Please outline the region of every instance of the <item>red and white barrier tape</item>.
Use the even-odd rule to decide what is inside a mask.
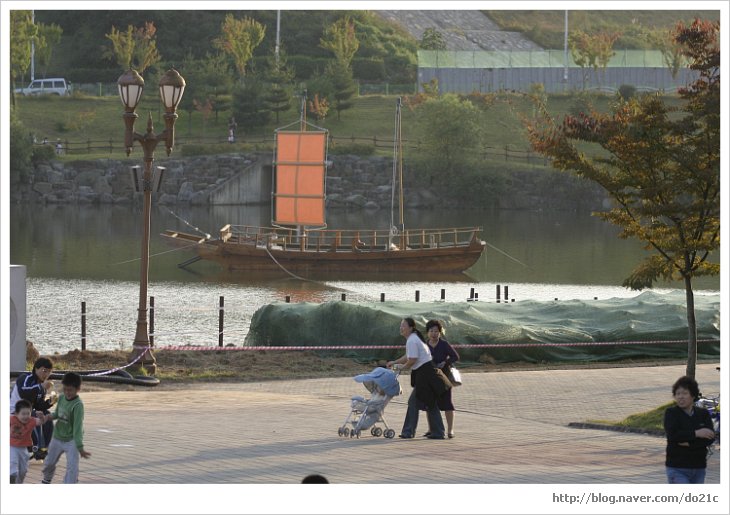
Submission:
[[[190,351],[299,351],[328,350],[369,350],[404,349],[404,345],[351,345],[309,346],[247,346],[239,347],[229,346],[225,347],[215,346],[197,346],[193,345],[177,346],[170,345],[154,347],[154,350]],[[678,344],[687,343],[687,340],[654,340],[652,341],[590,342],[560,343],[527,343],[505,344],[451,344],[456,348],[515,348],[538,347],[564,347],[597,346],[640,345]],[[717,339],[699,339],[697,343],[721,342]]]
[[[144,349],[144,352],[142,352],[132,361],[123,366],[117,367],[106,371],[98,372],[90,374],[86,374],[85,377],[91,377],[108,375],[124,369],[134,364],[138,361],[145,355],[147,350],[151,349],[151,346],[133,346],[136,348]]]

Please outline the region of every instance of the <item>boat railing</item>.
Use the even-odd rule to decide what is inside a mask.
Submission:
[[[233,244],[246,244],[260,247],[317,252],[347,251],[364,252],[390,250],[395,251],[403,249],[432,249],[477,246],[482,245],[479,235],[483,227],[462,227],[435,229],[407,229],[393,234],[390,230],[322,229],[280,228],[229,224],[223,227],[220,232],[221,241]]]

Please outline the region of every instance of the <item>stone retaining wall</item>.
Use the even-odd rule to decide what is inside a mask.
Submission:
[[[128,167],[141,164],[139,159],[122,160],[100,159],[99,160],[66,162],[55,161],[39,164],[31,174],[29,182],[11,184],[11,201],[20,203],[125,204],[139,201],[141,193],[134,193]],[[497,200],[490,200],[488,205],[478,205],[454,197],[448,189],[434,188],[430,190],[414,184],[406,177],[406,209],[430,206],[437,199],[445,205],[476,208],[590,210],[600,209],[606,205],[605,197],[598,186],[565,173],[527,168],[510,174],[508,184],[503,186]],[[155,202],[162,204],[208,205],[214,203],[231,204],[230,195],[223,196],[219,193],[226,188],[241,187],[241,174],[250,174],[243,183],[247,185],[270,184],[270,178],[257,176],[270,173],[271,154],[234,154],[158,160],[155,164],[166,168],[160,192],[153,196]],[[387,157],[362,157],[350,155],[331,156],[332,163],[327,176],[327,207],[333,209],[389,209],[391,202],[392,159]],[[270,191],[249,197],[249,203],[260,203],[261,199],[268,199]]]

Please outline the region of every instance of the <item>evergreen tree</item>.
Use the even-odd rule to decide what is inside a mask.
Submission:
[[[353,98],[356,92],[356,85],[353,78],[352,69],[348,67],[341,61],[338,60],[328,64],[326,74],[332,85],[333,91],[332,95],[333,99],[333,106],[337,113],[337,118],[339,121],[341,112],[354,106]]]
[[[269,83],[269,91],[266,96],[266,100],[270,108],[275,114],[277,125],[279,122],[279,114],[287,111],[291,108],[294,73],[293,69],[288,65],[286,53],[281,49],[278,57],[273,54],[269,57],[267,79]]]
[[[252,75],[246,80],[245,84],[236,88],[233,93],[233,113],[239,128],[245,134],[251,134],[254,129],[264,127],[270,121],[271,110],[266,99],[266,85],[259,77]]]

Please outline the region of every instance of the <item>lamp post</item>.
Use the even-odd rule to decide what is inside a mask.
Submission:
[[[151,197],[153,186],[153,175],[152,164],[154,160],[154,150],[159,142],[164,141],[168,157],[174,144],[174,125],[178,116],[176,111],[185,87],[185,81],[176,70],[170,69],[162,77],[159,84],[161,100],[165,108],[165,129],[159,134],[154,134],[151,112],[149,115],[145,134],[140,134],[134,131],[134,125],[138,116],[135,112],[144,88],[144,81],[137,71],[130,69],[117,80],[121,100],[124,106],[125,138],[126,153],[128,157],[136,140],[141,146],[144,153],[144,170],[142,175],[141,188],[144,197],[142,224],[143,233],[141,252],[139,304],[136,331],[131,359],[138,359],[141,354],[142,365],[149,373],[156,374],[156,364],[149,339],[147,316],[147,299],[151,206]],[[159,186],[159,181],[154,181]]]

